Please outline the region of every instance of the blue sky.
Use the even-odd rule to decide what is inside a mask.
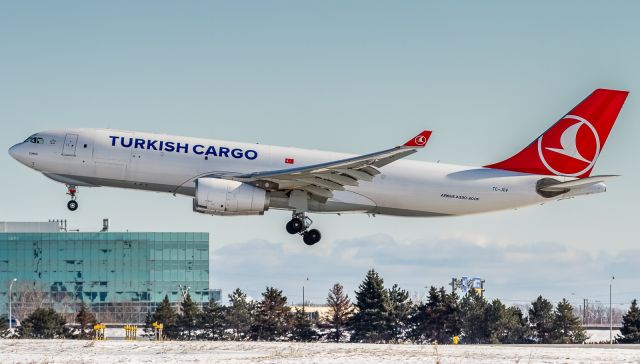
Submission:
[[[622,174],[603,194],[518,210],[466,217],[437,219],[322,215],[313,218],[323,233],[323,242],[310,249],[283,230],[289,213],[272,211],[263,217],[229,218],[193,214],[190,199],[159,194],[111,189],[81,189],[77,213],[67,212],[64,187],[34,173],[0,152],[3,198],[0,210],[0,220],[43,220],[66,217],[74,227],[87,231],[99,229],[102,217],[110,217],[114,230],[211,231],[211,285],[229,291],[239,285],[255,297],[267,284],[281,287],[293,300],[300,300],[303,281],[312,300],[322,301],[331,284],[340,281],[352,291],[370,267],[378,268],[389,284],[396,283],[419,295],[427,285],[444,285],[454,276],[481,276],[487,280],[487,295],[516,301],[531,300],[540,293],[551,298],[606,300],[610,275],[616,275],[616,301],[624,302],[640,295],[637,286],[637,225],[639,132],[638,124],[640,5],[634,2],[595,2],[579,1],[520,3],[509,2],[345,1],[230,1],[0,2],[0,146],[5,149],[36,131],[60,127],[108,127],[359,153],[371,152],[401,143],[424,128],[434,130],[429,146],[411,159],[478,165],[498,161],[523,147],[596,87],[627,89],[632,92],[594,170],[599,174]]]

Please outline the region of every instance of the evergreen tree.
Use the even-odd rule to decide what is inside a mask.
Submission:
[[[80,332],[79,333],[79,338],[86,339],[92,337],[93,330],[93,326],[96,322],[95,315],[89,311],[87,306],[85,302],[83,301],[77,314],[75,318],[75,322],[78,323]]]
[[[7,315],[7,318],[3,317],[0,317],[0,338],[6,338],[10,336],[9,325],[9,320]]]
[[[153,332],[152,323],[154,322],[153,317],[153,311],[152,313],[150,309],[146,314],[145,316],[142,336],[145,337],[149,337],[149,338],[153,337]]]
[[[268,287],[262,294],[262,300],[258,303],[255,322],[251,329],[253,339],[271,341],[284,339],[291,329],[291,325],[292,315],[290,309],[286,306],[287,298],[283,296],[282,291],[272,287]]]
[[[389,300],[388,293],[384,288],[384,283],[382,278],[372,268],[368,273],[356,292],[356,301],[355,306],[357,310],[350,321],[350,328],[353,332],[351,336],[351,341],[356,342],[367,342],[374,343],[385,342],[387,330]]]
[[[22,322],[18,330],[20,337],[25,338],[51,339],[56,338],[63,338],[69,334],[65,327],[66,322],[63,316],[50,308],[38,308],[33,312],[24,320]]]
[[[236,289],[235,291],[228,295],[230,304],[225,311],[225,321],[231,331],[231,340],[244,340],[249,337],[254,315],[255,307],[254,303],[249,301],[245,293],[239,289]]]
[[[499,299],[494,299],[487,309],[487,319],[489,335],[489,343],[496,343],[510,344],[519,343],[526,343],[529,337],[528,322],[524,317],[520,309],[515,307],[511,307],[507,308]]]
[[[179,333],[176,326],[177,315],[169,300],[167,295],[165,295],[164,299],[152,314],[147,315],[146,322],[146,326],[145,330],[149,333],[153,331],[151,324],[155,322],[163,324],[163,335],[170,339],[175,339],[179,338]]]
[[[458,301],[458,297],[455,293],[447,294],[444,288],[437,289],[436,287],[430,286],[427,300],[417,305],[415,312],[411,320],[410,338],[418,343],[429,342],[448,343],[452,341],[453,336],[460,335],[461,331],[460,309]]]
[[[520,343],[518,344],[531,343],[532,341],[532,335],[528,320],[524,315],[521,309],[517,307],[509,307],[506,312],[509,318],[509,326],[507,334],[504,339],[503,343],[512,344]]]
[[[226,313],[226,308],[214,300],[210,300],[204,307],[200,317],[199,328],[201,331],[198,337],[203,339],[214,340],[221,340],[223,339],[226,327],[225,317]]]
[[[551,302],[541,296],[539,296],[536,300],[532,302],[528,317],[536,343],[547,344],[552,342],[552,335],[554,327],[554,323],[553,306]]]
[[[488,333],[488,343],[497,344],[502,342],[504,337],[508,334],[507,332],[508,326],[506,314],[506,307],[499,299],[495,299],[487,306],[486,318]]]
[[[640,343],[640,309],[637,304],[637,300],[635,298],[631,303],[631,305],[627,313],[623,316],[623,320],[622,327],[620,330],[620,335],[616,335],[616,342],[628,344],[632,343],[636,344]]]
[[[444,343],[453,341],[453,337],[461,335],[462,329],[462,322],[460,304],[458,295],[454,292],[447,294],[444,287],[440,287],[439,294],[442,298],[443,306],[442,322],[444,325],[444,330],[440,330],[441,334],[436,337],[437,340]]]
[[[563,344],[573,344],[582,343],[588,339],[588,338],[579,318],[574,315],[572,306],[565,298],[557,304],[554,314],[553,331],[551,336],[554,343]]]
[[[444,294],[432,285],[429,290],[427,301],[421,303],[417,306],[415,314],[412,321],[412,339],[417,342],[433,342],[446,343],[447,340],[442,341],[440,337],[444,327]]]
[[[180,306],[180,312],[176,320],[176,328],[178,332],[178,337],[183,340],[191,340],[195,338],[198,325],[200,321],[202,312],[196,303],[191,298],[189,293],[187,293]]]
[[[409,325],[409,320],[413,312],[414,307],[410,300],[408,291],[401,289],[396,283],[388,291],[389,302],[388,307],[388,339],[397,343],[404,339]]]
[[[489,307],[489,304],[484,297],[479,294],[474,290],[469,290],[467,294],[462,298],[460,305],[462,324],[462,329],[463,341],[466,343],[472,343],[476,344],[489,342],[490,337],[489,324],[487,319]]]
[[[353,313],[353,308],[349,299],[348,295],[344,293],[343,285],[336,283],[330,290],[327,299],[327,305],[329,308],[329,313],[327,318],[327,322],[330,329],[331,330],[328,336],[332,341],[339,342],[342,338],[345,332],[349,320]]]
[[[296,308],[295,313],[293,319],[293,323],[291,340],[296,341],[308,342],[317,340],[318,336],[317,332],[313,328],[313,323],[306,312],[302,310]]]

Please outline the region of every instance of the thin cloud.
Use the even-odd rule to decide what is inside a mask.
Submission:
[[[397,240],[384,233],[347,240],[325,241],[313,247],[258,240],[224,246],[211,252],[211,285],[228,292],[238,286],[257,297],[265,286],[275,286],[285,291],[293,301],[301,301],[301,287],[305,285],[307,298],[322,304],[330,285],[341,281],[349,291],[355,290],[368,269],[373,268],[380,272],[387,285],[396,283],[420,298],[430,285],[445,286],[455,277],[467,276],[485,278],[487,296],[515,300],[532,300],[540,294],[554,299],[597,296],[607,289],[610,275],[617,275],[616,285],[631,284],[633,276],[637,273],[636,258],[640,250],[628,251],[614,256],[604,252],[594,254],[559,243],[509,244],[475,236],[445,236],[432,240]],[[627,289],[625,295],[619,295],[618,300],[628,301],[640,293]]]

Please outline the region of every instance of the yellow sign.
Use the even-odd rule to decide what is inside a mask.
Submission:
[[[152,327],[154,328],[154,335],[156,340],[160,341],[164,340],[163,331],[164,326],[162,323],[158,323],[157,321],[152,323]]]
[[[93,326],[94,332],[94,339],[97,340],[105,340],[106,338],[105,333],[106,325],[101,323],[98,323]]]

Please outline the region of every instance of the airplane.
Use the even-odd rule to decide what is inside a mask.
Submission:
[[[78,188],[103,186],[163,192],[191,197],[193,211],[204,214],[228,216],[261,215],[270,209],[291,210],[293,218],[285,224],[288,233],[302,235],[304,244],[313,245],[321,240],[321,232],[312,228],[308,213],[361,213],[384,215],[426,217],[463,215],[515,208],[606,191],[605,181],[617,176],[609,175],[591,176],[591,172],[628,95],[628,91],[597,89],[518,153],[500,162],[474,167],[409,160],[403,159],[426,146],[432,131],[425,130],[402,145],[365,155],[358,155],[285,147],[109,129],[62,129],[39,132],[10,148],[9,153],[14,159],[53,180],[65,184],[70,198],[67,206],[72,212],[78,208]]]

